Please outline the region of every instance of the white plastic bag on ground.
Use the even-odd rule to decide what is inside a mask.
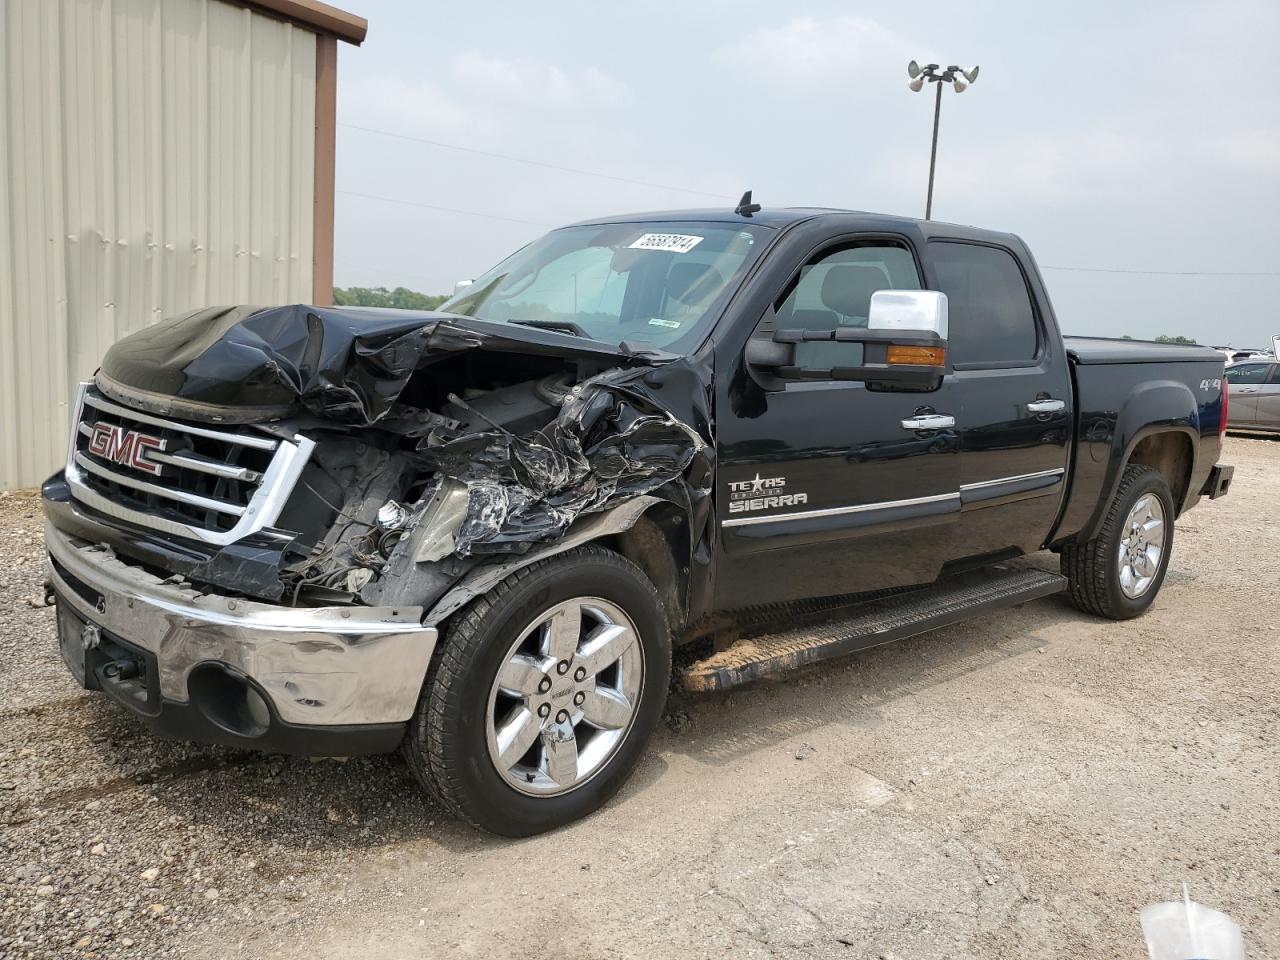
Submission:
[[[1140,911],[1140,920],[1151,960],[1244,960],[1244,945],[1240,927],[1225,914],[1191,901],[1184,882],[1182,901],[1154,904]]]

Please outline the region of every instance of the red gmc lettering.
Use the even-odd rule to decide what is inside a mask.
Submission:
[[[149,474],[159,476],[163,469],[160,464],[145,458],[145,452],[150,449],[164,450],[164,440],[134,431],[127,431],[122,427],[100,422],[94,425],[89,438],[88,449],[90,453],[115,463],[125,465]]]

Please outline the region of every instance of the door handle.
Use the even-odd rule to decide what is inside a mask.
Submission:
[[[1237,392],[1241,394],[1253,394],[1259,392],[1259,388],[1252,387],[1250,388],[1242,388]]]
[[[914,431],[947,429],[955,426],[955,417],[947,415],[928,414],[915,416],[901,420],[901,425],[903,429]]]
[[[1065,401],[1058,399],[1041,399],[1027,403],[1027,410],[1032,413],[1036,414],[1060,412],[1065,408]]]

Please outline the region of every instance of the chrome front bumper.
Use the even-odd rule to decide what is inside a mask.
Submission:
[[[208,663],[224,665],[250,679],[268,699],[275,714],[286,724],[315,726],[402,723],[412,716],[438,636],[436,628],[421,626],[421,607],[380,608],[360,607],[293,608],[210,594],[167,582],[117,557],[109,548],[74,539],[46,521],[44,538],[52,560],[50,576],[60,602],[71,605],[79,618],[155,656],[160,696],[176,705],[189,703],[188,678],[193,668]]]

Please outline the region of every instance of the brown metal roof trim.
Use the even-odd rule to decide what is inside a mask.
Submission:
[[[361,44],[367,35],[368,23],[366,19],[317,0],[228,0],[237,5],[242,5],[274,17],[292,22],[321,34],[332,36],[355,45]]]
[[[316,93],[314,147],[313,273],[312,303],[322,305],[332,304],[334,271],[336,111],[337,40],[332,36],[318,36],[316,44]]]

